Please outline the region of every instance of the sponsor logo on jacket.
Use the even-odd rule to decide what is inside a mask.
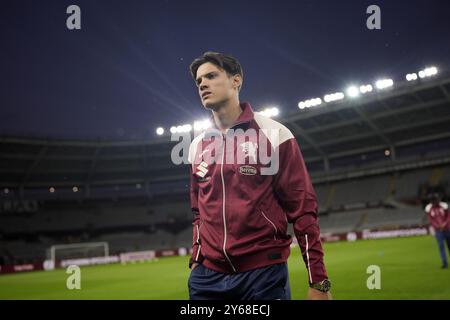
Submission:
[[[239,167],[239,172],[244,175],[256,175],[257,173],[257,169],[255,167],[247,165],[244,165]]]

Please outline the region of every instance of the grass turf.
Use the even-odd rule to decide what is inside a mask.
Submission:
[[[332,284],[333,299],[450,299],[450,269],[440,269],[441,264],[435,239],[430,236],[418,237],[348,242],[328,243],[324,244],[325,254],[325,261]],[[188,257],[168,257],[152,262],[123,265],[118,264],[97,266],[81,267],[81,290],[68,290],[65,285],[68,276],[63,269],[52,271],[43,271],[0,276],[0,299],[154,299],[169,300],[188,299],[187,283],[189,274]],[[292,299],[305,299],[307,290],[307,272],[297,247],[292,250],[289,265]],[[366,285],[367,278],[371,275],[366,272],[368,265],[378,265],[381,269],[381,290],[369,290]]]

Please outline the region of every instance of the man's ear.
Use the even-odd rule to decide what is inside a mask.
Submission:
[[[233,86],[239,90],[242,86],[243,80],[241,75],[237,74],[233,76]]]

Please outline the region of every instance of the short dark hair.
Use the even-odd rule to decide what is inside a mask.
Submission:
[[[243,79],[243,71],[241,66],[238,60],[232,56],[216,52],[208,51],[201,56],[197,58],[191,63],[190,68],[190,72],[195,82],[196,80],[196,76],[198,68],[203,64],[209,62],[226,71],[228,75],[233,76],[239,74]]]

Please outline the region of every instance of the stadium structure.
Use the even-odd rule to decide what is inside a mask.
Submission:
[[[185,255],[189,253],[192,235],[192,215],[189,202],[189,170],[187,165],[174,165],[171,160],[171,151],[176,142],[170,142],[170,134],[162,134],[149,141],[97,141],[49,140],[30,137],[0,137],[0,257],[1,272],[14,272],[62,266],[66,260],[105,257],[99,263],[146,259],[168,255]],[[362,238],[422,234],[430,233],[423,210],[429,192],[440,192],[446,199],[450,172],[450,75],[441,72],[433,77],[408,75],[408,81],[400,81],[392,85],[379,83],[376,88],[362,86],[359,93],[351,89],[345,99],[340,99],[340,95],[325,96],[326,103],[313,99],[299,104],[300,110],[290,114],[282,114],[277,119],[289,128],[297,138],[318,195],[320,225],[324,241],[353,240]]]

